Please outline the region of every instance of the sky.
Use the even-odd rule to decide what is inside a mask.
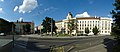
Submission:
[[[25,21],[34,21],[35,25],[36,26],[41,24],[43,19],[45,19],[46,15],[48,17],[52,17],[55,21],[59,21],[60,20],[65,19],[68,13],[68,12],[72,12],[73,16],[75,17],[77,14],[79,17],[79,13],[80,15],[83,14],[89,14],[91,16],[96,16],[107,17],[111,17],[110,12],[110,11],[114,9],[114,6],[112,5],[114,2],[114,0],[0,0],[0,18],[3,18],[11,22],[15,22],[20,19],[23,19]]]

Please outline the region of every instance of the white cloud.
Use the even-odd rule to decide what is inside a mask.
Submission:
[[[17,11],[18,10],[18,6],[17,5],[14,9],[14,11]]]
[[[0,13],[4,13],[3,9],[1,7],[0,9]]]
[[[44,11],[48,11],[58,9],[54,7],[48,7],[50,8],[45,8]]]
[[[90,17],[90,15],[86,12],[85,12],[81,14],[76,14],[75,18],[76,17]]]
[[[0,0],[2,2],[4,2],[4,0]]]
[[[23,13],[28,12],[29,13],[38,6],[37,0],[23,0],[22,6],[21,4],[18,8],[16,6],[14,9],[15,12],[17,9],[19,12],[19,13]],[[16,10],[15,10],[15,9],[16,9]]]
[[[113,16],[109,14],[106,16],[111,17]]]
[[[24,19],[21,17],[20,16],[19,21],[22,21]]]

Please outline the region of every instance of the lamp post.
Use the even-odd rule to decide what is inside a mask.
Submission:
[[[12,29],[13,39],[12,37],[13,43],[13,49],[14,47],[14,35],[13,24],[15,23],[12,23]]]
[[[53,34],[53,23],[52,22],[53,18],[51,18],[51,37]]]

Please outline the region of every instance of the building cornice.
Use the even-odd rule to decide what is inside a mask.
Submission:
[[[101,18],[99,17],[100,18],[96,17],[98,18],[92,17],[80,17],[75,19],[80,20],[91,20],[91,19],[95,20],[99,20]]]

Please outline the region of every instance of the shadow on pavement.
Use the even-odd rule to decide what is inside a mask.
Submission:
[[[50,50],[50,48],[43,48],[36,45],[36,43],[39,43],[34,41],[29,41],[27,47],[27,49],[37,52],[49,52]]]
[[[113,52],[113,49],[116,41],[112,39],[106,38],[103,40],[103,45],[104,43],[106,50],[107,48],[107,52]]]

